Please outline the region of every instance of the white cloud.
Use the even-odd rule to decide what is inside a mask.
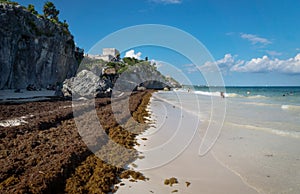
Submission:
[[[292,74],[299,74],[300,72],[300,53],[293,58],[288,59],[286,60],[282,60],[275,58],[276,59],[271,59],[267,56],[263,56],[262,58],[255,58],[242,64],[237,64],[233,66],[230,70],[232,71],[243,72],[276,72]]]
[[[266,50],[266,53],[270,55],[271,56],[280,56],[283,54],[280,52],[274,51]]]
[[[149,64],[154,66],[158,69],[162,67],[163,66],[163,62],[155,60],[156,59],[153,59],[149,62],[151,63]]]
[[[226,54],[223,58],[218,60],[214,62],[207,62],[203,65],[199,67],[200,70],[206,72],[218,72],[220,69],[223,74],[225,74],[228,72],[241,72],[260,73],[264,73],[275,72],[289,74],[300,74],[300,52],[295,57],[284,60],[281,60],[277,58],[273,59],[269,58],[268,56],[264,56],[260,58],[254,58],[248,61],[241,60],[237,60],[235,55],[234,57],[230,54]]]
[[[216,61],[216,63],[219,67],[223,68],[221,67],[229,67],[233,66],[235,62],[235,58],[230,54],[225,54],[224,58]]]
[[[219,70],[224,73],[224,74],[228,72],[231,68],[232,67],[236,65],[239,65],[244,63],[244,61],[240,60],[235,60],[236,56],[232,56],[231,54],[225,54],[224,58],[218,60],[214,62],[209,61],[204,64],[204,65],[199,67],[199,68],[201,71],[210,72],[218,72]]]
[[[239,64],[234,65],[231,69],[231,71],[244,72],[266,72],[271,71],[272,67],[272,65],[269,65],[270,59],[266,56],[261,57],[263,58],[254,58],[249,61],[246,62],[242,64],[237,65]]]
[[[142,53],[141,52],[135,53],[135,51],[134,50],[131,50],[127,51],[124,57],[128,57],[133,58],[140,60],[141,58]]]
[[[170,4],[178,4],[182,3],[182,0],[150,0],[150,1],[155,3]]]
[[[251,42],[251,44],[255,45],[256,44],[261,44],[265,45],[273,43],[271,41],[265,38],[260,37],[256,35],[250,34],[241,33],[241,38],[245,39]]]
[[[296,48],[296,51],[300,51],[300,48]]]
[[[189,74],[199,71],[199,70],[196,65],[192,64],[185,64],[184,66],[185,72],[186,70]]]

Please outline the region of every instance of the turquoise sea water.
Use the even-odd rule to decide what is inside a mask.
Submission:
[[[245,128],[252,130],[259,130],[280,136],[283,136],[291,138],[300,138],[300,87],[228,87],[224,88],[216,87],[211,88],[195,86],[184,86],[183,88],[169,93],[159,93],[160,96],[170,102],[183,104],[182,108],[195,113],[201,117],[203,122],[211,117],[213,110],[211,99],[221,99],[220,92],[224,92],[226,105],[225,123],[233,127]],[[200,108],[195,108],[198,103]]]
[[[285,105],[300,105],[300,86],[296,87],[290,86],[280,87],[282,86],[274,87],[249,86],[245,87],[223,87],[225,88],[217,87],[194,86],[184,86],[185,89],[189,88],[193,88],[195,92],[201,95],[212,95],[216,96],[220,95],[220,91],[225,92],[226,97],[238,99],[243,100],[250,100],[260,102],[273,103]]]

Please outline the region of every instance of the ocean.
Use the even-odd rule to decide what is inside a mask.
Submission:
[[[209,88],[204,86],[185,86],[181,89],[166,93],[162,92],[157,94],[162,99],[171,103],[180,104],[182,108],[188,111],[193,112],[200,117],[200,122],[210,119],[214,108],[212,105],[212,99],[221,99],[220,92],[225,92],[224,104],[226,111],[224,117],[224,122],[233,126],[250,129],[251,130],[261,130],[275,135],[284,136],[292,138],[300,138],[300,87],[227,87],[223,88],[217,87],[213,87]],[[217,122],[222,122],[220,118]]]

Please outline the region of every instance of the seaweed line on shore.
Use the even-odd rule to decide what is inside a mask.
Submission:
[[[89,150],[78,133],[74,119],[71,105],[71,101],[30,102],[12,105],[0,105],[1,109],[1,120],[11,119],[25,115],[34,115],[27,118],[26,122],[19,126],[5,127],[0,127],[0,164],[2,168],[0,170],[0,187],[1,193],[105,193],[114,192],[119,188],[114,185],[120,183],[120,178],[129,178],[133,182],[147,179],[141,173],[130,170],[125,167],[138,158],[138,152],[133,148],[137,143],[135,137],[147,129],[146,119],[149,115],[146,109],[153,91],[145,91],[131,93],[129,109],[133,119],[139,123],[143,123],[142,127],[137,127],[127,115],[123,114],[126,121],[126,130],[119,125],[112,114],[111,103],[110,98],[99,98],[95,99],[96,110],[100,121],[106,133],[110,138],[114,142],[127,148],[128,153],[119,153],[117,149],[111,157],[116,159],[121,161],[124,167],[122,168],[111,165],[102,160]],[[106,142],[103,142],[101,153],[110,148],[109,145],[105,145]],[[101,142],[101,136],[96,140]],[[88,116],[90,112],[85,112],[86,116]],[[122,99],[119,105],[122,106]]]

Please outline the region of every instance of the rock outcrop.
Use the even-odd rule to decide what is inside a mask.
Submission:
[[[150,63],[145,61],[137,64],[133,66],[129,66],[127,70],[121,74],[115,84],[115,90],[124,91],[130,91],[135,90],[140,87],[143,87],[147,89],[152,89],[163,90],[165,87],[170,88],[180,87],[178,83],[176,81],[172,82],[158,71],[155,66],[151,65]]]
[[[25,8],[19,5],[11,5],[3,3],[0,3],[0,89],[26,88],[26,85],[33,84],[37,87],[45,87],[49,84],[54,84],[57,82],[62,82],[67,78],[74,76],[78,67],[78,63],[75,56],[75,46],[73,37],[67,28],[61,25],[55,23],[47,19],[31,13]]]
[[[89,97],[100,97],[109,96],[111,91],[113,87],[113,83],[110,80],[106,79],[100,79],[100,77],[96,75],[91,71],[86,70],[82,70],[82,71],[78,73],[76,77],[73,77],[64,81],[62,91],[65,97],[72,97],[72,95],[82,96]]]
[[[71,78],[64,81],[62,91],[65,97],[71,97],[72,95],[76,95],[75,99],[83,96],[84,97],[103,97],[110,96],[112,92],[117,92],[121,93],[126,91],[129,92],[135,90],[156,89],[160,90],[181,87],[179,83],[172,78],[168,78],[164,76],[157,70],[155,66],[146,61],[141,61],[136,64],[129,65],[123,62],[112,62],[106,63],[102,61],[93,60],[85,58],[79,68],[80,70],[76,76]]]

